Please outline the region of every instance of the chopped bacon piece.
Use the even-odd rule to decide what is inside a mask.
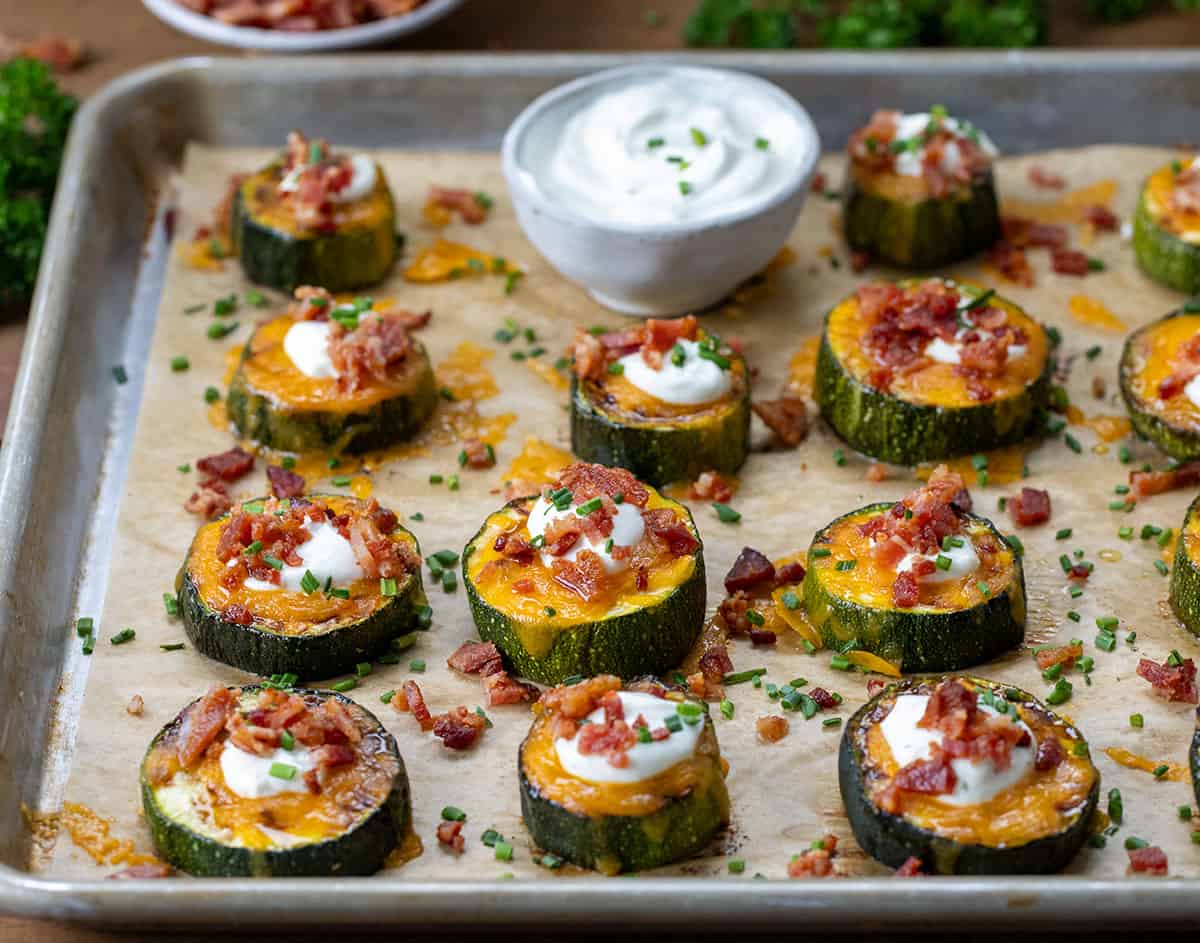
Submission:
[[[936,199],[970,184],[988,171],[992,158],[978,143],[936,115],[913,141],[920,144],[919,156],[922,176],[930,196]],[[881,110],[874,113],[867,125],[852,134],[847,146],[848,153],[855,168],[874,173],[894,170],[897,153],[891,146],[897,135],[901,112]],[[957,149],[959,159],[953,171],[945,171],[947,150],[951,145]]]
[[[1060,175],[1047,170],[1039,164],[1034,164],[1029,167],[1027,175],[1030,182],[1036,187],[1048,189],[1062,189],[1066,184],[1065,179]]]
[[[1060,274],[1075,276],[1084,276],[1089,272],[1090,268],[1089,260],[1086,254],[1078,250],[1059,248],[1052,250],[1051,261],[1053,271]]]
[[[719,473],[715,471],[705,471],[689,486],[689,497],[693,500],[704,500],[724,503],[729,501],[734,495],[734,486]]]
[[[174,876],[176,872],[170,865],[160,861],[152,861],[133,865],[108,876],[108,880],[133,880],[160,879]]]
[[[1134,496],[1139,499],[1173,490],[1193,487],[1200,483],[1200,460],[1193,460],[1172,469],[1148,472],[1138,471],[1130,473],[1129,480]]]
[[[296,321],[312,320],[319,321],[329,321],[330,313],[334,306],[332,294],[324,288],[304,285],[297,287],[293,293],[293,300],[289,307],[289,315]]]
[[[620,690],[621,679],[612,675],[600,675],[573,685],[558,686],[543,693],[538,703],[546,710],[554,712],[558,721],[577,721],[589,715],[608,692]]]
[[[144,700],[139,694],[134,694],[127,705],[126,712],[132,716],[142,716],[144,709]]]
[[[1065,246],[1069,239],[1069,233],[1065,226],[1042,223],[1019,217],[1006,217],[1001,220],[1004,240],[1012,246],[1020,248],[1030,247],[1057,248]]]
[[[305,491],[306,483],[304,478],[292,471],[276,465],[269,465],[267,469],[267,476],[270,483],[272,494],[278,499],[289,499],[301,496]]]
[[[191,768],[225,727],[228,718],[237,711],[238,703],[233,691],[226,687],[215,687],[189,707],[181,722],[178,739],[178,759],[184,769]]]
[[[867,680],[866,687],[867,698],[871,698],[883,691],[887,684],[879,678],[871,678]]]
[[[889,475],[889,470],[886,465],[879,463],[873,463],[867,467],[865,475],[866,479],[874,483],[882,482],[888,479]]]
[[[724,579],[725,589],[731,594],[740,591],[747,591],[767,583],[773,583],[776,577],[775,567],[765,555],[750,547],[743,547]]]
[[[393,703],[398,709],[410,711],[422,730],[427,731],[433,728],[434,724],[431,714],[425,702],[422,692],[415,681],[410,680],[404,682],[401,692],[402,697],[393,697]]]
[[[641,349],[642,358],[650,366],[656,369],[661,368],[663,355],[682,339],[693,340],[697,337],[699,326],[695,316],[688,315],[681,318],[665,320],[651,318],[646,321],[644,339]]]
[[[1032,526],[1044,523],[1050,519],[1051,513],[1051,501],[1049,493],[1044,490],[1023,487],[1018,495],[1009,499],[1008,506],[1014,521],[1018,526]]]
[[[811,848],[792,858],[788,865],[788,878],[822,878],[831,876],[834,872],[833,861],[838,842],[837,837],[827,833],[817,847]]]
[[[827,178],[823,171],[817,171],[810,180],[810,190],[814,193],[824,193],[827,186]]]
[[[569,351],[573,364],[573,370],[580,380],[598,381],[604,378],[607,363],[605,349],[598,338],[588,332],[577,329]]]
[[[502,554],[507,558],[515,561],[520,564],[525,565],[532,563],[537,551],[530,542],[514,533],[499,534],[493,544],[493,549]]]
[[[1173,656],[1161,665],[1146,658],[1140,658],[1137,668],[1137,675],[1151,684],[1155,694],[1169,701],[1177,701],[1195,704],[1198,700],[1196,684],[1196,666],[1192,659],[1180,659]],[[1173,659],[1179,663],[1172,664]]]
[[[602,559],[593,551],[584,549],[578,553],[575,560],[555,559],[552,564],[553,578],[555,582],[574,593],[587,603],[599,597],[606,581],[606,572]]]
[[[209,520],[219,516],[232,508],[233,503],[226,488],[219,480],[209,480],[199,484],[196,491],[185,502],[184,507],[188,512]]]
[[[478,470],[492,468],[496,463],[494,448],[489,444],[477,438],[471,438],[464,441],[463,450],[465,458],[465,467]]]
[[[503,672],[502,656],[494,643],[490,642],[464,642],[447,660],[448,666],[457,671],[467,674],[488,676]]]
[[[537,701],[540,691],[535,685],[519,681],[511,677],[504,671],[483,676],[483,684],[489,706],[497,706]]]
[[[770,630],[757,628],[751,628],[749,634],[752,645],[757,646],[774,646],[778,640],[775,632]]]
[[[909,856],[903,863],[894,873],[894,877],[903,878],[921,877],[926,876],[923,870],[923,863],[919,857],[913,856]]]
[[[253,623],[253,617],[251,612],[244,606],[237,603],[233,603],[223,609],[221,613],[221,618],[225,621],[231,623],[245,626]]]
[[[1034,276],[1024,249],[1002,240],[995,243],[988,252],[988,260],[1007,280],[1023,286],[1030,287],[1034,284]]]
[[[584,503],[595,497],[616,498],[619,494],[624,502],[644,509],[649,496],[644,486],[626,469],[579,462],[571,465],[559,473],[555,487],[566,488],[571,492],[575,503]]]
[[[723,643],[711,645],[705,649],[698,661],[698,666],[705,680],[712,683],[721,683],[725,676],[733,671],[733,664],[726,647]]]
[[[428,202],[450,212],[457,212],[464,223],[477,225],[485,221],[488,215],[488,201],[486,197],[482,198],[470,190],[454,188],[448,188],[432,185],[429,192]]]
[[[868,252],[861,250],[850,251],[849,258],[850,269],[855,273],[860,273],[866,270],[870,263],[871,257]]]
[[[336,371],[338,389],[344,392],[353,392],[375,383],[384,383],[398,366],[406,362],[413,343],[409,335],[405,317],[399,317],[389,311],[374,311],[363,315],[355,328],[349,331],[336,321],[330,331],[328,351],[331,363]]]
[[[903,792],[930,795],[943,795],[952,792],[958,780],[950,763],[950,759],[941,749],[935,749],[932,758],[915,760],[900,769],[880,796],[880,804],[883,809],[894,814],[900,812]]]
[[[588,724],[580,730],[577,741],[579,752],[584,755],[602,755],[614,768],[625,768],[628,764],[628,752],[637,742],[637,737],[631,725],[626,722],[619,694],[614,691],[604,695],[601,702],[605,711],[604,722]]]
[[[364,515],[352,516],[346,524],[346,536],[350,543],[357,562],[368,579],[385,578],[395,579],[405,576],[419,565],[419,560],[408,544],[395,541],[380,531],[377,521],[381,520],[380,516],[369,512]]]
[[[727,597],[719,604],[717,613],[731,635],[738,636],[747,635],[753,627],[747,615],[751,607],[750,601],[744,592],[738,591]]]
[[[1067,574],[1068,580],[1075,580],[1081,582],[1086,582],[1089,578],[1092,572],[1090,567],[1083,563],[1078,563],[1071,566]]]
[[[478,714],[470,711],[461,705],[437,717],[433,724],[433,734],[443,741],[444,746],[450,749],[461,751],[468,749],[476,743],[486,728],[486,720]]]
[[[1077,644],[1039,650],[1035,656],[1039,670],[1045,671],[1055,665],[1062,665],[1065,671],[1074,667],[1076,660],[1083,656],[1083,649],[1082,644]]]
[[[659,508],[643,513],[643,519],[646,530],[654,540],[663,544],[671,555],[678,557],[694,553],[700,546],[699,540],[685,523],[669,508]]]
[[[770,743],[777,742],[787,735],[789,728],[789,723],[786,717],[779,715],[767,715],[756,720],[756,731],[758,736],[762,741]]]
[[[797,447],[806,438],[809,428],[806,402],[798,397],[785,397],[773,400],[760,400],[752,403],[753,411],[773,433],[780,443],[789,448]]]
[[[777,569],[775,581],[776,586],[782,586],[798,584],[804,581],[806,571],[804,565],[798,561],[791,561],[784,564]]]
[[[1127,850],[1129,861],[1129,872],[1136,874],[1145,874],[1153,876],[1166,876],[1168,872],[1168,858],[1164,851],[1158,846],[1151,845],[1141,848]]]
[[[1034,767],[1038,771],[1046,771],[1056,768],[1066,758],[1066,754],[1057,737],[1052,736],[1039,742],[1035,757]]]
[[[1084,214],[1085,220],[1097,230],[1109,232],[1120,230],[1120,221],[1117,216],[1104,206],[1096,204],[1087,207]]]
[[[892,587],[892,599],[895,606],[902,609],[912,608],[918,604],[920,599],[920,585],[912,570],[898,573]]]
[[[838,706],[839,701],[833,694],[818,686],[809,690],[808,694],[815,702],[821,710],[832,709]]]
[[[465,849],[465,839],[461,833],[465,824],[461,821],[441,821],[437,827],[436,832],[438,843],[457,854],[462,854]]]
[[[195,464],[198,471],[210,477],[226,482],[234,482],[247,474],[254,468],[254,456],[239,446],[235,446],[225,452],[211,455],[197,460]]]

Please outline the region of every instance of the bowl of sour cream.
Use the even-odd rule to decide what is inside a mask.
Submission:
[[[632,315],[670,315],[699,310],[721,301],[741,282],[762,270],[784,244],[800,214],[820,152],[819,138],[809,114],[794,98],[768,81],[738,71],[690,66],[645,64],[603,71],[560,86],[532,102],[508,129],[502,147],[503,168],[519,223],[535,247],[560,273],[584,286],[601,305]]]

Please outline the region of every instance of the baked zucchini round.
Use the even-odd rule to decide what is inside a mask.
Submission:
[[[424,626],[425,596],[421,579],[419,546],[415,537],[398,523],[397,516],[377,503],[329,494],[281,501],[271,498],[248,502],[198,530],[177,578],[178,606],[186,633],[198,651],[221,662],[264,676],[289,673],[305,679],[324,678],[347,672],[388,649],[392,639]]]
[[[517,675],[553,685],[573,676],[611,674],[628,679],[661,673],[682,663],[703,628],[706,600],[705,571],[700,537],[688,509],[638,481],[625,470],[581,463],[566,468],[540,495],[515,499],[490,516],[462,552],[462,572],[473,617],[481,639],[494,642]]]
[[[244,347],[231,381],[226,401],[227,414],[241,436],[278,451],[297,453],[313,452],[356,453],[382,448],[413,437],[436,408],[438,397],[436,380],[424,346],[407,332],[410,315],[372,306],[369,299],[338,305],[321,289],[301,288],[289,314],[260,324]]]
[[[729,819],[729,800],[715,731],[705,705],[653,684],[637,690],[620,690],[620,680],[608,675],[546,692],[535,707],[536,717],[519,751],[519,781],[523,818],[535,844],[575,864],[610,875],[659,867],[701,852]]]
[[[1189,505],[1177,539],[1170,580],[1169,599],[1173,612],[1185,628],[1194,635],[1200,636],[1200,497]]]
[[[1200,294],[1200,166],[1193,160],[1186,163],[1176,161],[1157,170],[1148,177],[1143,187],[1134,219],[1133,246],[1139,266],[1146,275],[1178,291],[1190,294]]]
[[[1001,235],[1000,216],[991,166],[997,150],[989,139],[970,124],[947,116],[941,109],[927,113],[907,114],[891,111],[875,112],[869,124],[851,136],[847,176],[843,188],[843,227],[850,249],[868,254],[872,258],[906,268],[931,269],[959,261],[991,246]]]
[[[813,393],[822,415],[850,446],[869,456],[896,464],[909,464],[983,451],[1022,441],[1040,427],[1049,395],[1052,364],[1046,332],[1016,305],[989,292],[948,279],[869,283],[833,308],[826,317],[817,359]]]
[[[572,449],[581,460],[626,468],[639,478],[657,487],[676,481],[692,481],[705,471],[736,473],[749,453],[750,395],[746,363],[741,355],[703,328],[690,315],[675,321],[650,320],[639,328],[599,336],[579,331],[575,341],[570,404]]]
[[[1200,457],[1200,379],[1200,320],[1200,313],[1180,309],[1163,318],[1137,329],[1126,339],[1119,369],[1120,388],[1135,431],[1153,442],[1168,455],[1180,461],[1186,461]]]
[[[388,275],[397,254],[393,197],[381,168],[368,156],[336,153],[323,141],[309,141],[299,132],[291,132],[286,150],[266,167],[246,178],[234,193],[231,229],[234,247],[248,279],[287,292],[303,285],[321,285],[332,291],[346,291],[378,284]]]
[[[899,502],[869,505],[838,518],[815,535],[808,556],[803,595],[808,619],[829,648],[872,652],[906,672],[957,670],[984,662],[1023,642],[1026,613],[1025,587],[1021,560],[989,521],[960,509],[964,492],[962,477],[941,467],[926,485]]]
[[[1081,733],[1025,692],[1001,683],[966,677],[906,679],[885,689],[860,708],[846,725],[839,751],[839,788],[855,838],[866,853],[894,869],[911,857],[919,858],[926,873],[967,875],[1052,874],[1067,866],[1086,839],[1099,794],[1100,778]]]
[[[143,810],[158,854],[177,869],[198,876],[231,877],[288,877],[362,875],[374,873],[411,830],[410,785],[394,738],[368,710],[335,692],[303,690],[290,692],[253,685],[244,687],[218,687],[189,705],[153,739],[143,761],[140,776]]]

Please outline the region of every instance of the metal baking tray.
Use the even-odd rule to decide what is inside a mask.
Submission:
[[[130,882],[48,880],[27,871],[31,838],[21,808],[54,807],[71,762],[74,717],[82,707],[83,672],[67,627],[74,612],[98,610],[140,397],[148,344],[164,276],[169,214],[156,214],[159,199],[189,140],[216,146],[270,146],[292,128],[316,123],[334,140],[377,147],[496,149],[509,122],[535,96],[559,83],[637,56],[575,55],[372,56],[275,60],[189,59],[165,63],[122,78],[88,101],[77,118],[65,163],[0,458],[0,792],[0,910],[103,925],[184,925],[235,920],[241,925],[390,924],[416,927],[504,924],[579,926],[765,927],[785,924],[835,928],[988,927],[1172,923],[1200,917],[1200,896],[1191,880],[1107,881],[1076,877],[917,880],[855,879],[813,882],[587,878],[523,882],[385,882],[357,879],[275,880],[269,889],[251,880]],[[1178,144],[1200,120],[1200,52],[1154,50],[1134,52],[657,55],[652,58],[738,67],[769,77],[805,103],[829,147],[837,147],[877,102],[913,110],[936,100],[967,113],[1016,152],[1105,143]],[[109,369],[119,362],[128,368],[129,383],[114,385]]]

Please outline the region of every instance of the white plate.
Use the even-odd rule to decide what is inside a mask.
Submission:
[[[347,28],[310,32],[294,32],[228,25],[208,16],[193,12],[173,0],[143,0],[144,5],[160,19],[179,30],[200,39],[222,45],[280,53],[297,53],[325,51],[375,45],[424,28],[449,13],[461,4],[462,0],[429,0],[411,13]]]

